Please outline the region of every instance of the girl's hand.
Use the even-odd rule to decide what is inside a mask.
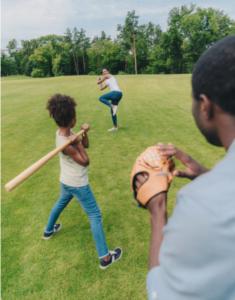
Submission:
[[[82,125],[81,129],[85,131],[85,133],[89,131],[90,129],[90,128],[89,124],[86,124],[86,123]]]
[[[186,170],[185,171],[181,170],[175,170],[173,173],[174,176],[179,177],[187,178],[192,180],[198,176],[209,171],[210,170],[206,168],[193,159],[192,157],[185,153],[181,151],[177,148],[171,144],[165,145],[159,142],[157,148],[162,151],[159,155],[168,156],[174,156],[178,159],[179,159],[181,163],[185,166]]]

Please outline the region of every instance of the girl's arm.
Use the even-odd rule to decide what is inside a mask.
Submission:
[[[84,148],[89,148],[89,139],[87,134],[85,132],[82,136],[82,143]]]
[[[67,146],[64,150],[63,149],[64,154],[68,155],[77,163],[83,166],[88,166],[89,164],[89,159],[87,154],[83,146],[81,138],[79,142],[76,142],[77,149],[72,145]]]
[[[89,139],[87,133],[88,132],[90,128],[89,124],[86,124],[86,123],[82,125],[81,129],[84,130],[85,130],[85,132],[82,136],[82,143],[84,148],[89,148]]]

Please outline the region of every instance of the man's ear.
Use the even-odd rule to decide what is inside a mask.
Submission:
[[[199,97],[200,105],[201,114],[205,117],[206,120],[210,120],[213,119],[214,115],[214,106],[213,104],[208,98],[205,94],[201,94]]]

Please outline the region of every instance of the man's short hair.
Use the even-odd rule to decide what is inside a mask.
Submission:
[[[232,115],[235,115],[235,36],[229,36],[224,38],[216,43],[202,55],[196,64],[193,71],[192,82],[192,86],[195,100],[199,100],[200,94],[205,94],[211,102],[215,103],[224,111]]]

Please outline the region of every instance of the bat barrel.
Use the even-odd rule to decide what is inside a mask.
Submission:
[[[5,185],[5,189],[8,191],[11,191],[21,183],[35,172],[47,162],[57,154],[70,144],[70,140],[67,140],[67,141],[49,153],[43,157],[35,163],[25,170],[20,174],[13,179]],[[77,133],[78,136],[84,133],[86,131],[82,130]]]

